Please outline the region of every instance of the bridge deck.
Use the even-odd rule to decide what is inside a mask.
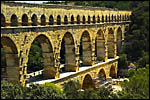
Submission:
[[[64,80],[62,79],[69,78],[67,79],[71,78],[68,76],[72,76],[80,73],[85,71],[96,67],[100,65],[106,64],[107,63],[118,59],[119,57],[118,56],[115,58],[109,59],[105,62],[101,62],[96,64],[92,66],[83,66],[79,68],[79,71],[75,72],[64,72],[60,73],[60,77],[56,79],[50,79],[40,80],[36,80],[32,82],[26,84],[27,88],[30,84],[34,83],[32,84],[44,84],[46,82],[50,82],[55,83],[57,81]]]

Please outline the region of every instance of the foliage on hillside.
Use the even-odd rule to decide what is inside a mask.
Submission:
[[[41,85],[37,85],[39,84],[32,85],[29,87],[22,87],[21,85],[17,84],[10,83],[6,81],[1,81],[1,99],[66,99],[66,98],[65,94],[61,91],[61,89],[54,84],[52,83],[48,83]]]

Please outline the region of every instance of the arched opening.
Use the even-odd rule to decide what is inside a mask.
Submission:
[[[108,58],[114,58],[115,53],[115,49],[114,36],[114,32],[112,28],[110,28],[108,34],[108,42],[107,40],[108,48]]]
[[[128,22],[130,18],[128,14],[127,16],[127,20]]]
[[[122,31],[120,27],[119,27],[117,31],[117,53],[119,56],[121,48],[122,44]]]
[[[107,14],[105,17],[105,22],[109,21],[107,19]]]
[[[88,24],[90,24],[90,16],[88,16]]]
[[[57,17],[57,25],[61,25],[61,18],[59,14]]]
[[[119,22],[119,18],[120,19],[118,14],[117,17],[117,22]]]
[[[112,19],[111,22],[114,22],[114,16],[112,14],[112,18],[111,16]]]
[[[44,14],[41,16],[41,25],[45,26],[46,24],[46,18]]]
[[[61,57],[60,61],[62,61],[59,63],[64,64],[64,68],[61,69],[61,71],[76,71],[77,69],[76,68],[77,66],[76,65],[75,48],[74,40],[71,34],[71,33],[68,32],[66,33],[65,34],[62,41],[61,46],[60,57]]]
[[[108,21],[111,22],[111,19],[109,14],[109,18]]]
[[[49,25],[53,25],[54,24],[54,20],[52,15],[50,15],[49,20]]]
[[[23,14],[22,19],[22,26],[28,26],[28,18],[27,14]]]
[[[122,15],[122,21],[125,21],[124,15]]]
[[[84,77],[84,79],[82,85],[82,89],[85,89],[83,90],[90,88],[94,88],[95,86],[91,76],[88,74]]]
[[[113,78],[116,78],[117,76],[117,74],[115,70],[115,66],[113,64],[110,69],[110,75],[109,76]]]
[[[97,52],[95,53],[97,58],[98,63],[100,61],[104,61],[105,59],[105,44],[104,33],[101,31],[103,30],[99,30],[97,33],[96,40],[95,44],[96,43],[95,51]]]
[[[83,24],[85,24],[86,20],[84,15],[83,18]]]
[[[54,58],[53,49],[51,43],[48,38],[44,35],[40,35],[36,37],[32,43],[32,45],[31,45],[29,53],[28,58],[29,59],[27,65],[28,82],[30,82],[34,81],[38,79],[42,79],[53,78],[55,77],[55,73],[54,68],[55,62]]]
[[[97,18],[97,23],[100,23],[100,19],[99,14]]]
[[[80,49],[80,53],[79,57],[80,55],[80,59],[82,62],[82,64],[86,66],[87,65],[92,65],[92,50],[90,36],[88,32],[86,31],[84,31],[81,37],[80,42],[80,47],[81,51]]]
[[[37,26],[38,25],[37,18],[37,17],[34,13],[31,18],[32,24],[32,26]]]
[[[106,75],[104,69],[101,69],[98,74],[98,76],[101,81],[105,81],[106,79]]]
[[[16,15],[14,13],[11,17],[11,26],[18,26],[18,19]]]
[[[122,21],[122,16],[120,14],[120,21]]]
[[[95,16],[93,16],[93,24],[95,24]]]
[[[125,21],[127,21],[127,15],[125,13]]]
[[[1,16],[1,27],[5,27],[5,17],[2,13]]]
[[[64,25],[67,25],[68,23],[68,19],[66,15],[65,14],[64,21]]]
[[[104,16],[102,14],[102,23],[104,23]]]
[[[19,81],[20,79],[20,75],[19,70],[20,72],[19,67],[19,63],[18,52],[16,46],[12,40],[10,38],[6,37],[2,37],[1,40],[1,51],[2,49],[1,54],[1,62],[2,62],[1,64],[1,73],[2,71],[1,76],[1,80],[4,79],[5,79],[12,82],[21,82]],[[2,60],[4,61],[3,63]]]
[[[96,78],[95,79],[95,87],[98,88],[103,86],[106,81],[106,74],[104,70],[105,69],[100,69],[100,70]]]
[[[77,24],[80,24],[80,16],[78,14],[77,19]]]
[[[74,24],[74,16],[72,14],[71,19],[71,24]]]
[[[115,23],[117,21],[116,16],[115,14],[114,19]]]

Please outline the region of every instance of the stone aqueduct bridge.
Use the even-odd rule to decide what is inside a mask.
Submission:
[[[129,26],[130,20],[131,11],[119,11],[115,9],[111,9],[98,7],[81,7],[77,6],[73,7],[71,6],[55,5],[33,4],[25,3],[5,2],[1,2],[1,45],[4,49],[6,56],[6,67],[5,74],[2,74],[2,78],[6,77],[5,78],[10,81],[20,82],[24,87],[26,83],[27,69],[28,56],[32,43],[36,38],[40,44],[42,49],[42,53],[44,60],[44,68],[43,73],[45,78],[52,78],[57,79],[62,76],[60,76],[60,57],[60,51],[62,47],[62,40],[64,40],[65,54],[65,71],[72,71],[77,72],[80,68],[79,64],[80,56],[79,52],[82,47],[82,61],[84,66],[87,65],[91,66],[91,68],[81,72],[75,74],[64,79],[54,83],[59,84],[70,79],[76,78],[80,80],[81,84],[86,83],[96,77],[105,75],[106,79],[110,76],[116,76],[117,72],[118,58],[117,53],[124,38],[124,34],[127,30]],[[96,60],[103,61],[103,64],[96,65]],[[97,58],[95,60],[95,53],[96,53]],[[80,47],[81,43],[83,45]]]

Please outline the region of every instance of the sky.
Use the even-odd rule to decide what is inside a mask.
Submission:
[[[48,2],[46,1],[14,1],[16,2],[20,2],[33,3],[39,3]]]

